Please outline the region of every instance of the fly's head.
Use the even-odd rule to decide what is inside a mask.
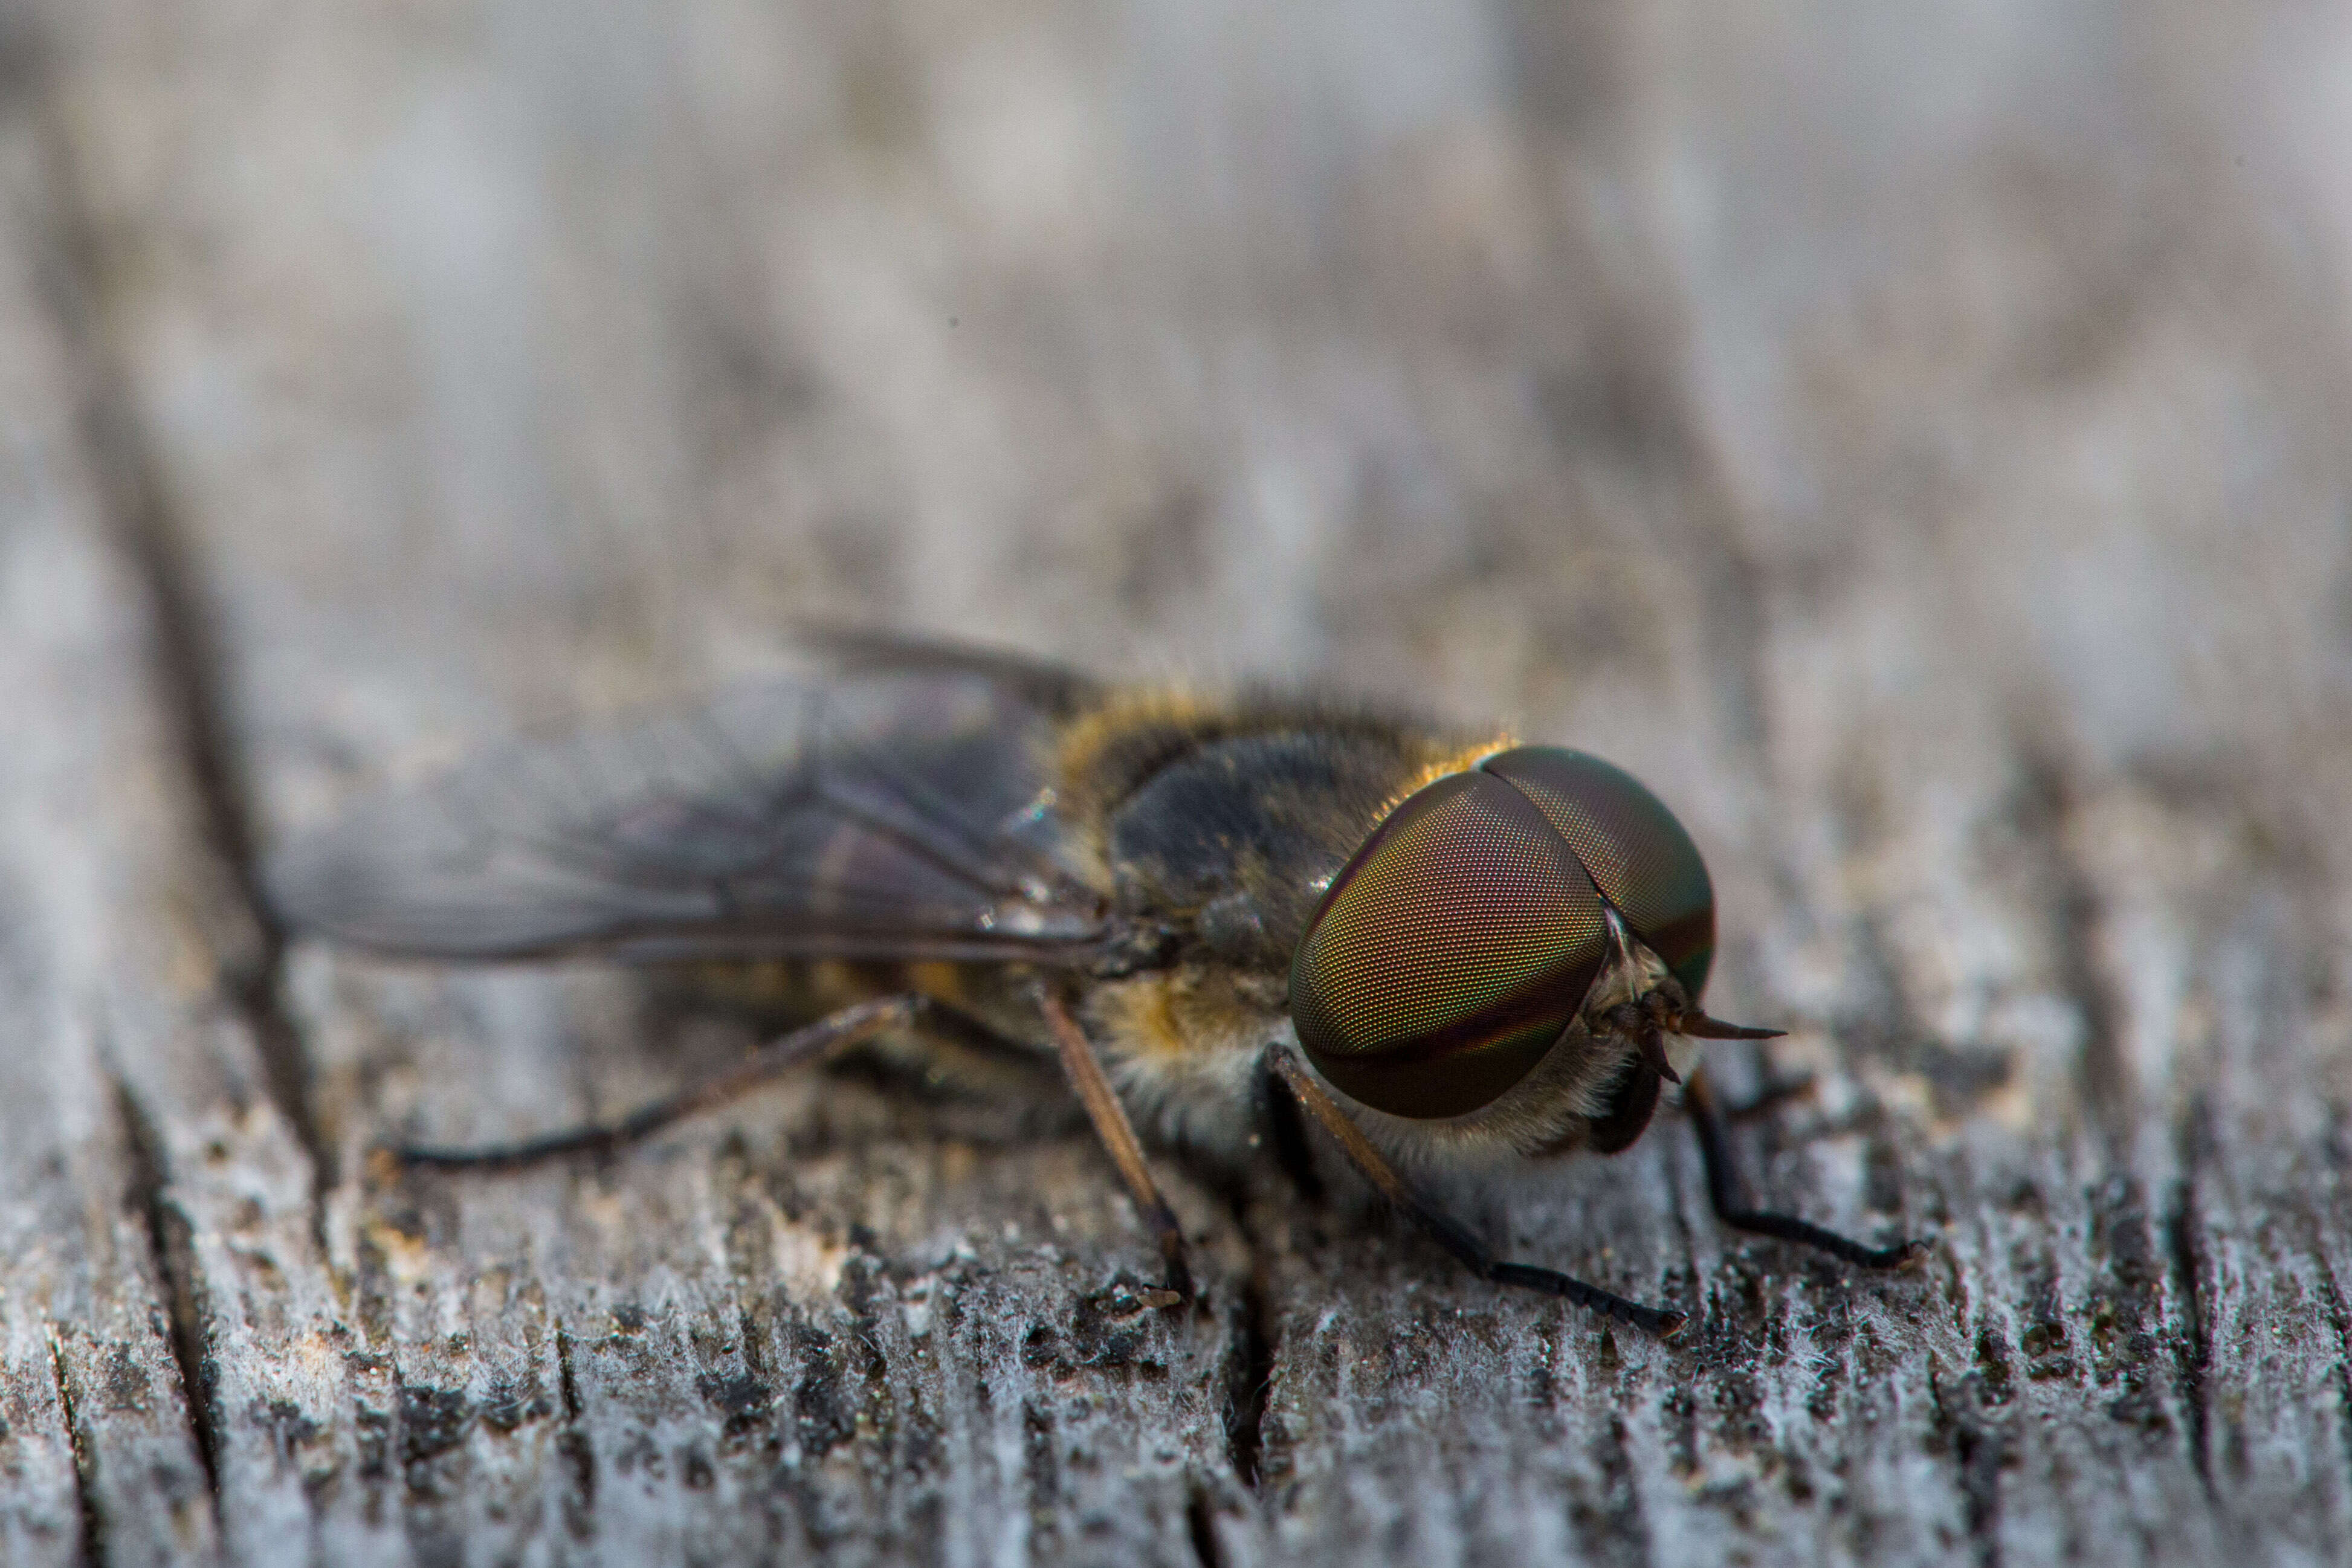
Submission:
[[[1371,1109],[1418,1122],[1476,1116],[1525,1083],[1538,1082],[1591,1102],[1587,1145],[1609,1152],[1631,1143],[1647,1123],[1662,1082],[1679,1080],[1667,1043],[1677,1037],[1766,1036],[1707,1019],[1698,1005],[1715,950],[1712,884],[1695,844],[1666,807],[1630,775],[1584,752],[1525,746],[1496,753],[1420,788],[1390,811],[1333,880],[1295,953],[1289,977],[1289,1007],[1300,1045],[1330,1083]]]

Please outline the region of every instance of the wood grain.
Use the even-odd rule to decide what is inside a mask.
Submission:
[[[2347,43],[2292,7],[2074,7],[2064,18],[1921,6],[1328,7],[639,5],[257,8],[59,0],[0,25],[0,1555],[11,1562],[1964,1563],[2336,1563],[2352,1540],[2352,204],[2336,172]],[[258,857],[367,788],[422,776],[477,745],[775,666],[789,622],[816,616],[991,636],[1120,675],[1257,672],[1349,685],[1610,755],[1671,801],[1709,856],[1725,929],[1710,1011],[1790,1030],[1712,1058],[1733,1098],[1801,1070],[1815,1092],[1739,1127],[1736,1147],[1771,1203],[1867,1238],[1933,1238],[1926,1269],[1873,1279],[1717,1227],[1690,1130],[1671,1112],[1625,1156],[1447,1177],[1450,1203],[1507,1252],[1692,1314],[1671,1349],[1468,1279],[1325,1166],[1326,1199],[1152,1155],[1207,1286],[1198,1312],[1146,1311],[1153,1238],[1072,1116],[910,1097],[871,1075],[803,1074],[619,1156],[499,1176],[386,1174],[379,1141],[509,1139],[629,1108],[750,1048],[745,1021],[627,974],[396,968],[276,942],[248,898]]]

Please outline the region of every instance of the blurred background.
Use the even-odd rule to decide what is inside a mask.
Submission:
[[[2318,3],[1472,3],[452,0],[426,5],[21,0],[7,28],[16,92],[37,92],[68,244],[208,656],[263,839],[322,814],[356,781],[425,768],[508,727],[766,668],[802,616],[1003,640],[1124,674],[1260,673],[1334,680],[1618,757],[1685,811],[1740,908],[1800,910],[1777,949],[1731,944],[1731,977],[1800,1011],[1851,1011],[1857,985],[1899,994],[1937,1040],[2041,1044],[2054,1074],[2089,1025],[2056,1000],[2070,958],[2019,950],[2002,922],[2053,886],[2033,864],[2076,805],[2127,785],[2155,815],[2065,832],[2126,872],[2226,795],[2221,837],[2300,875],[2305,913],[2345,930],[2352,578],[2352,11]],[[2116,1025],[2170,1052],[2179,1010],[2159,998]],[[2344,1036],[2340,943],[2306,982]]]
[[[384,661],[414,665],[450,640],[510,639],[519,682],[551,678],[567,626],[688,667],[766,645],[794,612],[1003,634],[1094,659],[1349,672],[1476,707],[1551,708],[1585,683],[1637,685],[1685,640],[1738,639],[1778,613],[1821,613],[1859,575],[1943,575],[1955,633],[1995,617],[2049,682],[2103,690],[2116,752],[2198,741],[2197,700],[2220,685],[2343,674],[2352,193],[2352,16],[2334,5],[1738,4],[992,4],[458,0],[422,6],[72,0],[19,16],[58,78],[73,178],[100,256],[108,321],[239,648],[314,634],[274,617],[317,610]],[[2231,601],[2217,639],[2176,638],[2184,588]],[[2283,529],[2306,545],[2282,579],[2248,536]],[[388,603],[346,583],[429,583]]]

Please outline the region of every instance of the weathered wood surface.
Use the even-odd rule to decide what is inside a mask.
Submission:
[[[0,1557],[9,1562],[2322,1562],[2352,1560],[2352,193],[2341,182],[2347,37],[2296,8],[1486,7],[527,5],[277,8],[54,0],[0,26]],[[767,667],[787,620],[814,612],[993,635],[1120,672],[1265,670],[1339,679],[1605,751],[1661,789],[1709,853],[1727,927],[1717,1011],[1790,1025],[1771,1058],[1821,1090],[1740,1136],[1773,1200],[1860,1232],[1937,1239],[1918,1276],[1864,1280],[1715,1226],[1685,1130],[1669,1117],[1631,1154],[1462,1184],[1460,1207],[1521,1254],[1695,1312],[1688,1343],[1665,1349],[1465,1280],[1416,1239],[1272,1181],[1231,1198],[1162,1164],[1211,1280],[1209,1312],[1174,1322],[1123,1298],[1153,1255],[1084,1138],[812,1075],[599,1166],[383,1185],[362,1154],[388,1128],[456,1140],[540,1130],[638,1101],[743,1047],[743,1032],[612,974],[394,970],[269,943],[244,902],[255,855],[350,796],[506,732]]]

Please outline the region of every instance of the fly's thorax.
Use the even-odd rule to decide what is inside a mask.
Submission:
[[[1284,971],[1326,887],[1402,790],[1450,759],[1492,748],[1410,721],[1309,698],[1258,694],[1215,705],[1185,694],[1149,693],[1118,698],[1066,727],[1057,756],[1057,799],[1080,848],[1129,921],[1170,926],[1179,948],[1216,962],[1270,974]]]

